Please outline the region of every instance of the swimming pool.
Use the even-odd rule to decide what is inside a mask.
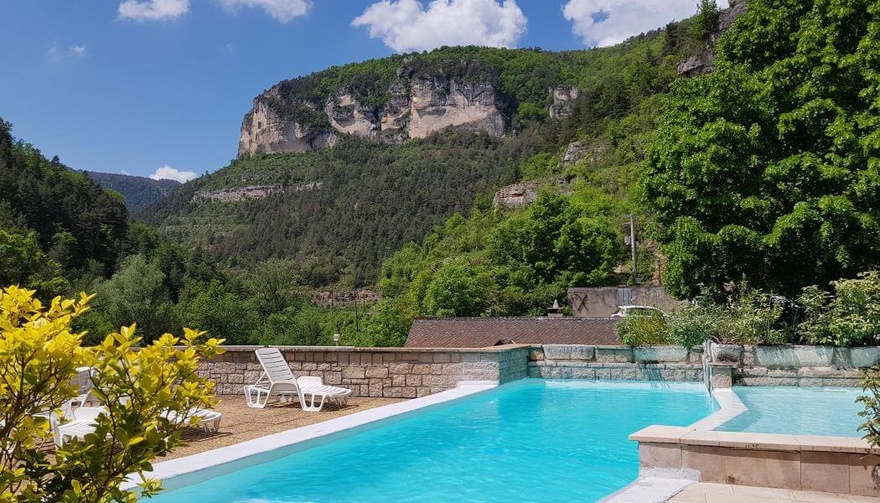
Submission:
[[[443,501],[449,503],[464,501],[594,501],[628,484],[638,476],[638,445],[627,440],[627,435],[651,424],[688,425],[718,409],[702,384],[557,381],[526,379],[428,411],[357,432],[350,436],[304,450],[292,448],[281,457],[258,464],[259,458],[247,459],[225,466],[227,473],[205,480],[203,474],[185,475],[167,482],[168,487],[178,487],[151,500],[164,503],[198,501],[207,503],[329,501]]]
[[[864,409],[861,404],[855,403],[855,399],[863,393],[860,389],[848,388],[756,387],[733,387],[734,391],[749,410],[716,428],[719,431],[743,431],[750,432],[861,437],[863,433],[858,432],[857,428],[861,421],[857,413]]]

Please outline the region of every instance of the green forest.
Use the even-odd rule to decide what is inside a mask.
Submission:
[[[874,1],[753,0],[732,27],[716,38],[717,8],[707,0],[696,17],[608,48],[556,53],[534,49],[448,48],[337,67],[281,83],[280,112],[301,121],[304,107],[283,108],[296,100],[320,102],[339,89],[348,89],[366,104],[383,102],[388,84],[399,72],[491,81],[499,92],[509,133],[500,139],[482,133],[447,131],[425,139],[390,145],[351,137],[319,152],[247,156],[183,186],[130,218],[120,198],[12,136],[9,124],[0,127],[0,284],[18,283],[36,289],[43,298],[82,290],[98,293],[93,309],[78,322],[95,335],[135,320],[148,337],[192,325],[235,344],[332,344],[332,334],[341,333],[343,345],[401,346],[414,316],[539,316],[570,287],[622,284],[634,276],[624,238],[632,214],[639,236],[637,277],[659,280],[679,298],[701,297],[727,311],[729,326],[766,326],[758,341],[826,340],[842,344],[864,344],[869,332],[828,332],[833,317],[859,316],[880,328],[880,313],[872,305],[879,276],[858,274],[880,267],[880,12]],[[691,312],[672,327],[660,327],[654,340],[633,340],[624,325],[620,336],[633,344],[693,339],[694,328],[705,325],[705,312]],[[516,182],[534,182],[538,200],[513,211],[491,204],[497,189]],[[381,292],[380,302],[319,307],[312,301],[314,291],[347,292],[364,287]],[[715,51],[715,71],[695,78],[677,78],[676,63],[705,48]],[[548,88],[566,85],[582,89],[567,118],[550,119]],[[253,186],[282,187],[266,197],[228,201],[212,200],[204,194]],[[807,314],[793,320],[768,298],[799,299]]]

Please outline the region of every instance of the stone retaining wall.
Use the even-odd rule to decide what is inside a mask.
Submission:
[[[741,346],[719,345],[713,343],[711,350],[715,361],[726,362],[731,365],[733,383],[737,385],[758,386],[860,386],[861,373],[858,369],[880,364],[880,347],[848,348],[844,347],[787,345],[769,346]]]
[[[453,388],[463,381],[490,381],[504,383],[524,378],[621,380],[702,381],[704,377],[702,346],[689,349],[673,346],[634,348],[622,346],[548,345],[510,345],[481,349],[304,347],[280,347],[295,375],[312,375],[321,377],[325,383],[351,388],[355,396],[413,398]],[[880,359],[880,348],[828,348],[808,346],[751,346],[732,353],[721,348],[713,348],[713,355],[727,355],[729,362],[719,362],[725,368],[712,368],[727,383],[751,386],[859,386],[861,374],[855,365],[877,363]],[[202,363],[202,372],[216,382],[218,394],[241,394],[243,385],[255,382],[262,372],[254,353],[255,346],[230,346],[224,355]],[[724,387],[719,379],[715,387]]]
[[[674,346],[668,346],[644,348],[632,348],[624,346],[534,345],[529,353],[529,376],[534,378],[563,379],[639,380],[674,381],[702,381],[703,376],[702,359],[703,350],[700,346],[690,349]]]
[[[412,398],[435,393],[456,387],[460,381],[492,381],[504,383],[524,378],[528,375],[527,361],[529,346],[505,346],[497,348],[475,349],[440,349],[370,348],[336,347],[279,347],[295,375],[320,376],[326,384],[343,386],[352,389],[355,396],[374,397]],[[201,364],[201,373],[215,381],[217,394],[242,394],[243,385],[255,383],[263,370],[254,353],[255,346],[228,346],[226,353]]]

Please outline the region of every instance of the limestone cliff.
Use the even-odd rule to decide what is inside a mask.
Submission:
[[[254,99],[253,108],[246,114],[242,123],[238,154],[293,152],[312,151],[334,145],[341,133],[393,142],[398,142],[410,138],[423,138],[449,127],[466,130],[480,130],[499,137],[505,133],[505,123],[494,86],[488,79],[479,80],[416,73],[399,68],[398,77],[381,94],[384,98],[380,104],[366,104],[347,88],[340,88],[322,102],[315,99],[303,99],[285,92],[280,83]]]
[[[330,131],[304,127],[299,122],[286,120],[280,116],[273,104],[282,100],[278,86],[276,86],[254,99],[253,108],[246,114],[242,124],[238,152],[239,156],[248,153],[252,154],[258,152],[266,153],[299,152],[314,150],[333,145],[337,137]],[[302,103],[300,106],[309,109],[309,103]]]

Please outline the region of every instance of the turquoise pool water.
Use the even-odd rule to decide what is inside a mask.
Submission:
[[[150,500],[161,502],[211,503],[246,502],[362,502],[419,501],[452,503],[478,501],[594,501],[628,484],[638,476],[637,445],[626,438],[629,434],[650,424],[685,425],[695,422],[718,408],[701,384],[570,382],[525,380],[437,408],[308,449],[275,452],[276,459],[264,462],[256,458],[227,467],[236,470],[204,481],[205,474],[182,476],[165,484],[177,488]]]
[[[754,387],[734,387],[735,392],[749,410],[715,429],[722,431],[738,431],[793,434],[861,437],[861,433],[857,432],[857,427],[861,423],[858,412],[864,408],[854,400],[863,393],[860,389],[844,388]]]

